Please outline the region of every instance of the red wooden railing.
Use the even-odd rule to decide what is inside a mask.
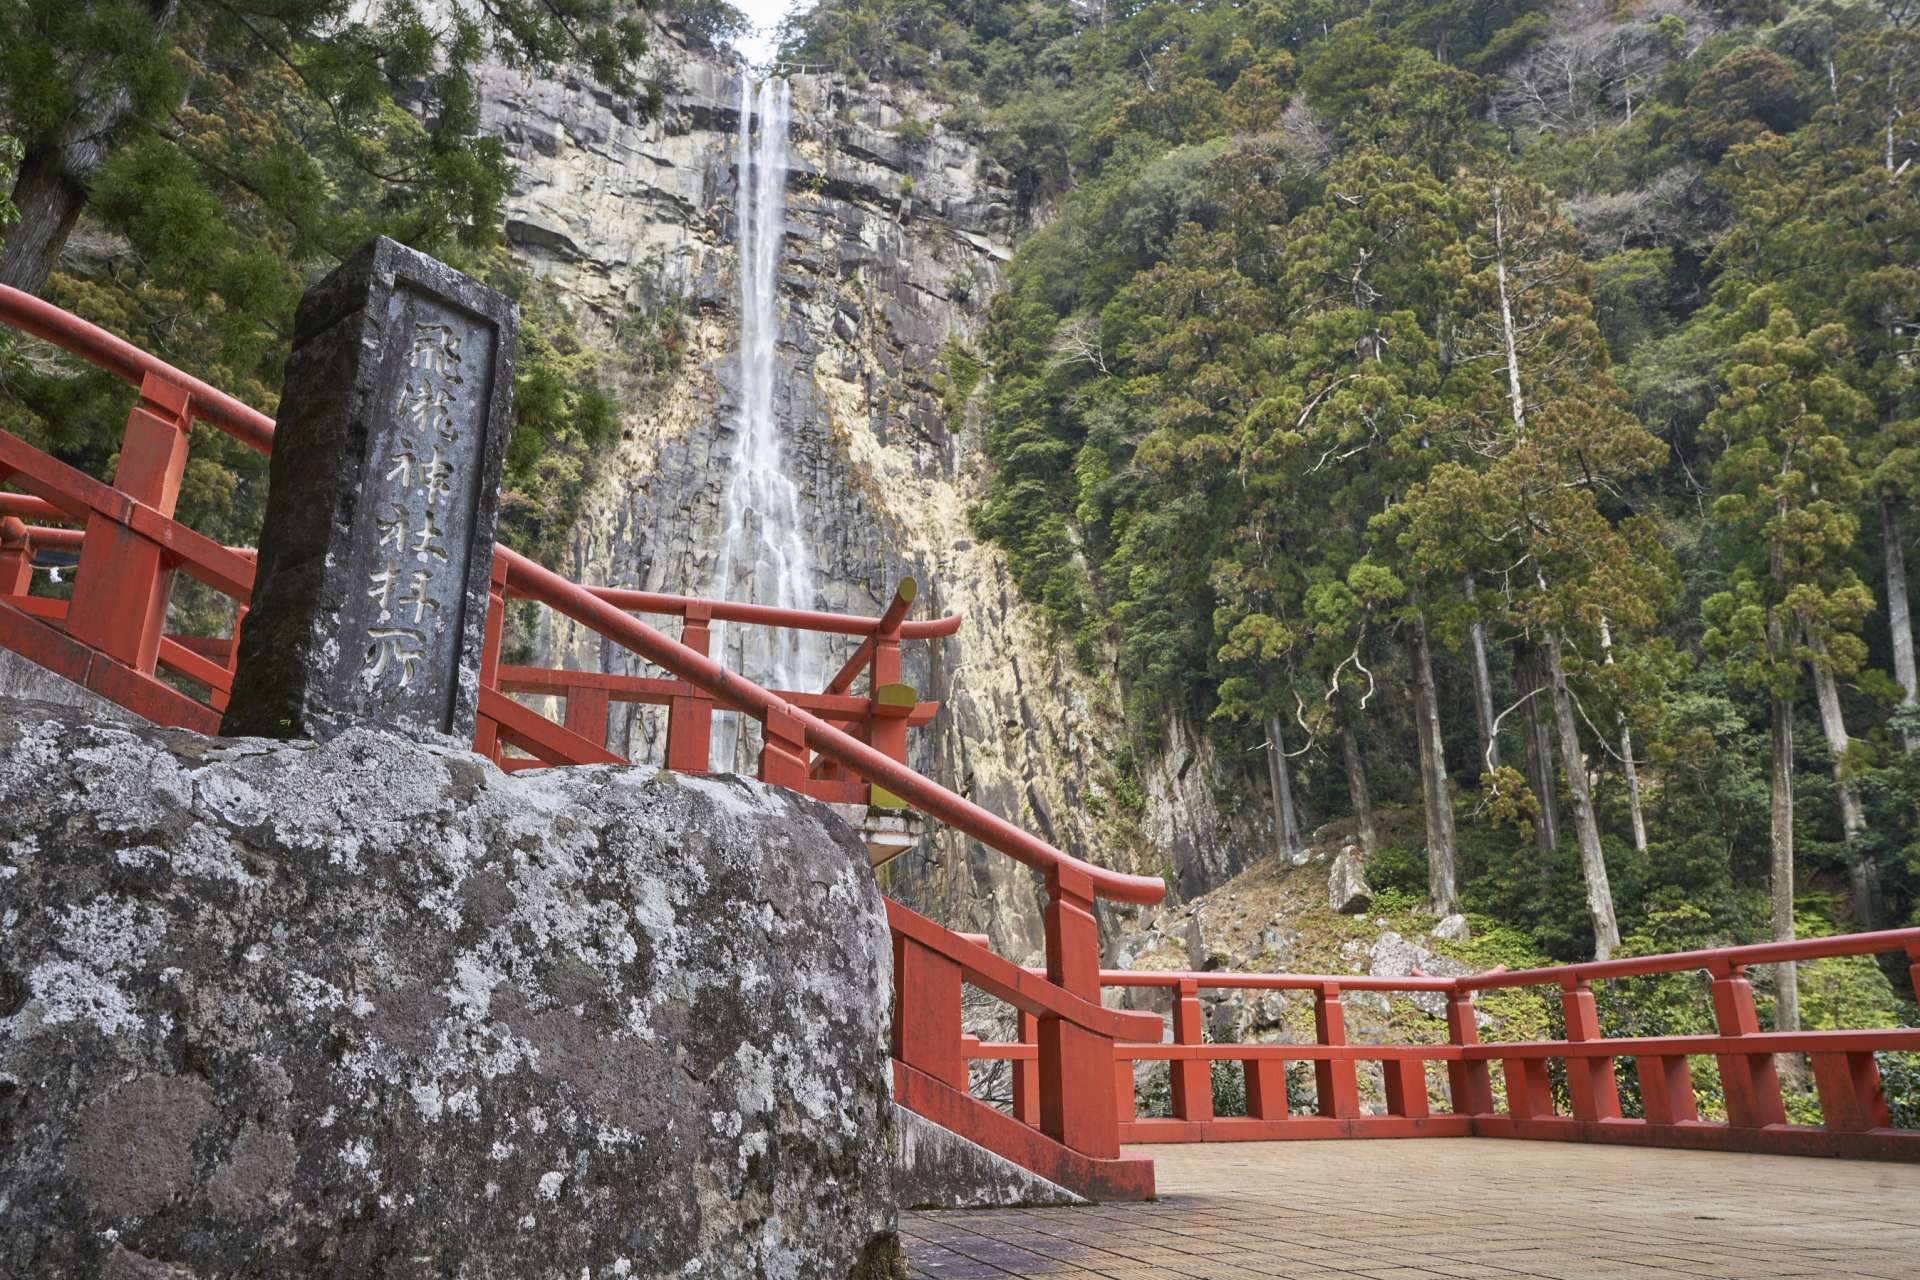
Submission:
[[[668,707],[667,765],[704,773],[711,716],[717,709],[748,715],[761,725],[760,778],[823,798],[910,805],[1042,873],[1047,890],[1047,972],[1027,975],[983,947],[895,906],[895,1075],[901,1101],[1065,1186],[1096,1196],[1140,1197],[1152,1194],[1152,1162],[1121,1158],[1112,1087],[1114,1038],[1147,1032],[1139,1018],[1100,1009],[1095,898],[1151,903],[1163,897],[1161,880],[1118,873],[1076,859],[915,772],[905,764],[906,732],[936,710],[900,683],[900,641],[950,635],[960,620],[906,621],[915,591],[906,583],[882,618],[861,618],[581,586],[497,545],[476,748],[510,768],[619,760],[604,744],[607,704],[617,699]],[[252,552],[218,545],[173,519],[191,427],[204,422],[269,453],[274,423],[264,415],[80,319],[19,291],[0,287],[0,323],[48,341],[138,387],[113,485],[107,485],[0,431],[0,482],[25,492],[0,494],[0,644],[155,722],[215,734],[231,685],[234,637],[175,636],[164,631],[174,575],[184,571],[234,602],[236,635],[253,588]],[[952,1085],[961,980],[1008,998],[1038,1022],[1036,1068],[1042,1087],[1037,1127],[1017,1126]],[[705,653],[714,620],[801,628],[862,637],[853,654],[820,693],[768,691],[721,666]],[[505,603],[534,600],[653,663],[666,677],[642,677],[506,666],[500,662]],[[79,552],[71,601],[31,595],[32,558],[41,547]],[[562,699],[566,723],[556,723],[510,697],[518,692]],[[677,641],[632,615],[632,610],[680,617],[683,635]],[[863,669],[870,679],[866,698],[851,693]]]
[[[1165,989],[1172,995],[1172,1040],[1163,1043],[1161,1032],[1117,1046],[1115,1095],[1122,1142],[1147,1143],[1366,1137],[1494,1136],[1920,1161],[1920,1130],[1892,1127],[1875,1054],[1920,1051],[1920,1028],[1760,1031],[1747,970],[1756,965],[1902,952],[1920,987],[1920,929],[1904,929],[1452,978],[1102,971],[1106,989]],[[1591,985],[1596,982],[1683,971],[1709,976],[1715,1034],[1608,1038],[1602,1035]],[[1317,1035],[1311,1043],[1207,1043],[1199,992],[1209,990],[1312,992]],[[1342,992],[1438,993],[1445,1001],[1446,1043],[1349,1044]],[[1516,987],[1559,987],[1567,1038],[1550,1041],[1480,1043],[1474,993]],[[1037,1044],[1024,1017],[1018,1043],[965,1042],[966,1058],[1014,1063],[1013,1117],[1031,1123]],[[1789,1124],[1776,1061],[1781,1054],[1807,1055],[1822,1115],[1819,1125]],[[1138,1116],[1133,1065],[1143,1060],[1168,1062],[1172,1116]],[[1689,1058],[1715,1058],[1725,1098],[1726,1120],[1702,1120],[1696,1105]],[[1244,1073],[1246,1115],[1215,1116],[1212,1071],[1216,1062],[1239,1063]],[[1313,1063],[1313,1110],[1297,1113],[1289,1105],[1285,1072],[1292,1061]],[[1370,1113],[1361,1106],[1357,1067],[1363,1061],[1381,1064],[1385,1109]],[[1619,1058],[1632,1061],[1643,1115],[1623,1116],[1614,1065]],[[1566,1110],[1557,1110],[1549,1062],[1564,1072]],[[1443,1065],[1446,1087],[1429,1089],[1428,1063]],[[1493,1063],[1500,1064],[1504,1109],[1493,1086]],[[1430,1095],[1444,1096],[1448,1110],[1435,1113]]]
[[[1160,880],[1121,874],[1075,859],[907,767],[905,734],[937,710],[899,682],[901,641],[950,635],[960,620],[906,621],[915,591],[905,583],[881,618],[860,618],[578,585],[503,547],[496,547],[477,747],[509,768],[619,760],[605,745],[608,705],[619,700],[668,708],[667,766],[705,772],[712,714],[732,710],[761,724],[763,780],[823,798],[910,805],[1042,873],[1047,888],[1045,969],[1023,970],[969,937],[889,903],[895,945],[895,1094],[904,1104],[1069,1188],[1111,1199],[1152,1194],[1152,1163],[1120,1156],[1120,1143],[1270,1138],[1480,1135],[1920,1159],[1920,1132],[1890,1128],[1874,1054],[1920,1051],[1920,1029],[1761,1032],[1745,971],[1752,965],[1902,950],[1920,981],[1920,929],[1457,978],[1101,972],[1095,899],[1149,903],[1163,896]],[[24,491],[0,494],[0,644],[157,722],[214,733],[231,684],[234,638],[167,634],[165,614],[175,573],[185,572],[234,601],[236,633],[252,590],[253,553],[208,540],[172,519],[191,425],[203,421],[268,452],[274,424],[261,414],[47,303],[0,287],[0,322],[48,340],[138,386],[113,486],[100,482],[0,431],[0,483]],[[803,628],[861,638],[851,657],[819,693],[764,690],[708,657],[711,622]],[[1591,995],[1593,982],[1686,970],[1710,975],[1716,1034],[1604,1039]],[[647,660],[664,676],[628,676],[501,664],[505,603],[533,600]],[[1198,994],[1205,987],[1312,991],[1318,1035],[1308,1044],[1205,1044]],[[1437,993],[1446,1000],[1447,1044],[1348,1044],[1342,992]],[[1480,1044],[1473,1000],[1476,991],[1515,986],[1559,986],[1568,1036],[1552,1042]],[[1018,1043],[983,1044],[965,1034],[960,1010],[964,985],[1012,1004],[1022,1029]],[[1807,1054],[1823,1112],[1820,1126],[1787,1124],[1775,1056]],[[1173,1041],[1163,1044],[1159,1016],[1103,1008],[1102,988],[1170,987],[1174,996]],[[79,553],[71,601],[31,595],[32,557],[43,548]],[[1010,1116],[969,1095],[969,1061],[1011,1060],[1014,1090]],[[1133,1065],[1145,1059],[1170,1063],[1172,1117],[1138,1116]],[[1701,1121],[1694,1105],[1688,1058],[1715,1057],[1726,1094],[1727,1121]],[[1210,1070],[1218,1060],[1243,1064],[1248,1115],[1214,1116]],[[1296,1115],[1287,1104],[1286,1063],[1314,1063],[1314,1112]],[[1634,1062],[1644,1115],[1622,1116],[1613,1063]],[[1385,1111],[1362,1107],[1356,1064],[1382,1063]],[[1447,1111],[1433,1111],[1426,1064],[1445,1065]],[[563,723],[515,700],[516,693],[558,700]],[[678,640],[632,616],[636,612],[680,618]],[[1566,1073],[1568,1114],[1556,1111],[1549,1062]],[[1504,1111],[1490,1071],[1500,1063]],[[867,696],[851,691],[864,670]]]

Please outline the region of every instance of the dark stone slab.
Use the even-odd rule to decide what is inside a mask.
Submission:
[[[284,383],[254,594],[243,628],[232,699],[222,724],[225,735],[325,739],[353,726],[373,726],[466,744],[474,732],[501,469],[508,436],[517,314],[510,299],[384,236],[370,243],[302,298]]]

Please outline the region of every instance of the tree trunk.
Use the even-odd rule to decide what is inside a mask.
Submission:
[[[0,238],[0,283],[39,295],[87,199],[85,187],[65,176],[59,147],[29,152],[22,163],[11,195],[20,217]]]
[[[1522,708],[1522,728],[1529,787],[1533,790],[1539,809],[1535,822],[1536,845],[1543,857],[1552,854],[1558,847],[1560,830],[1557,791],[1554,775],[1552,738],[1547,729],[1543,694],[1547,685],[1541,674],[1539,654],[1534,646],[1524,643],[1516,652],[1515,671],[1528,696]]]
[[[1483,772],[1491,772],[1502,767],[1494,720],[1494,711],[1484,626],[1476,615],[1470,632],[1476,715]],[[1475,598],[1475,583],[1470,573],[1465,579],[1466,596],[1470,604]]]
[[[1611,896],[1610,886],[1570,693],[1567,689],[1559,635],[1549,632],[1545,644],[1547,669],[1563,764],[1569,790],[1587,900],[1594,931],[1596,959],[1607,959],[1619,943],[1619,932]]]
[[[1357,837],[1365,854],[1370,855],[1375,852],[1377,844],[1376,829],[1368,779],[1357,737],[1351,726],[1343,725],[1341,731],[1341,742]]]
[[[1444,748],[1425,620],[1417,615],[1410,630],[1410,655],[1414,678],[1415,716],[1425,813],[1429,886],[1428,911],[1442,916],[1454,913],[1458,907],[1455,865],[1455,839],[1450,787],[1444,760]]]
[[[1794,880],[1792,700],[1776,695],[1771,699],[1771,757],[1770,802],[1772,932],[1774,941],[1794,941]],[[1792,963],[1776,964],[1777,1005],[1775,1029],[1783,1031],[1799,1030],[1796,969]]]
[[[1883,499],[1880,506],[1883,527],[1888,606],[1895,675],[1903,692],[1901,706],[1910,711],[1920,708],[1920,676],[1916,675],[1915,644],[1905,562],[1897,509],[1891,501]],[[1900,740],[1904,751],[1910,753],[1920,748],[1920,734],[1903,732]]]
[[[1633,749],[1631,731],[1623,716],[1620,722],[1620,744],[1622,760],[1628,787],[1631,823],[1636,853],[1645,854],[1648,848],[1641,792]],[[1608,666],[1614,665],[1613,648],[1608,620],[1602,615],[1599,634],[1605,661]]]
[[[1267,719],[1269,737],[1267,755],[1270,785],[1276,817],[1276,833],[1278,852],[1283,861],[1288,861],[1304,847],[1300,836],[1298,819],[1292,792],[1289,766],[1285,754],[1281,720],[1277,714],[1270,714]]]
[[[1824,642],[1810,634],[1805,637],[1817,659],[1810,666],[1822,731],[1829,749],[1844,838],[1850,854],[1849,876],[1852,913],[1857,922],[1870,926],[1876,915],[1877,871],[1874,858],[1859,847],[1867,822],[1857,789],[1845,775],[1845,756],[1850,744],[1835,676],[1823,663],[1827,651]]]
[[[88,199],[88,189],[116,134],[133,112],[132,95],[124,85],[109,87],[98,83],[103,72],[111,66],[108,57],[66,68],[65,82],[83,109],[55,130],[29,138],[12,194],[20,218],[0,236],[0,283],[38,294],[42,289]],[[179,0],[146,0],[151,28],[137,34],[158,41],[176,17]]]

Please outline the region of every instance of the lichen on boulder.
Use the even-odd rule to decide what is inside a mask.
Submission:
[[[318,748],[89,722],[74,709],[0,701],[0,1135],[1,1275],[365,1277],[890,1276],[901,1267],[890,1178],[885,1032],[890,974],[885,911],[856,838],[822,805],[748,781],[606,766],[505,775],[482,758],[358,729]]]

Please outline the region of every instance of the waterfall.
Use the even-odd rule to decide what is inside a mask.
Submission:
[[[734,449],[724,502],[724,529],[713,589],[715,597],[795,608],[813,608],[813,564],[802,515],[800,491],[785,461],[775,403],[780,325],[777,286],[785,228],[785,196],[791,92],[787,81],[768,78],[756,87],[745,73],[740,83],[735,231],[740,315],[739,400]],[[811,688],[831,674],[819,669],[820,647],[812,634],[745,626],[715,627],[716,656],[749,678],[775,688]],[[715,718],[714,768],[749,767],[749,759],[736,759],[741,717],[729,715]]]

